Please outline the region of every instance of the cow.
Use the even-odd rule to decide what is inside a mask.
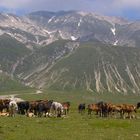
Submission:
[[[0,99],[0,111],[2,114],[3,110],[6,110],[7,113],[9,109],[9,105],[10,99]]]
[[[132,113],[135,112],[136,114],[136,108],[137,110],[136,106],[129,104],[123,104],[122,107],[121,111],[122,109],[122,117],[125,118],[130,118],[130,119],[134,117]],[[125,114],[126,112],[128,116],[125,116]]]
[[[140,107],[140,102],[138,102],[137,105],[137,109],[139,109]]]
[[[67,115],[69,113],[70,107],[70,102],[63,102],[62,105],[64,110],[64,114]]]
[[[29,101],[20,101],[22,102],[17,102],[18,108],[18,113],[23,115],[27,114],[27,112],[29,109]]]
[[[35,113],[33,114],[39,117],[41,117],[43,114],[44,112],[45,116],[47,116],[45,115],[49,116],[52,103],[53,103],[53,100],[48,100],[50,101],[46,100],[38,100],[34,101],[30,101],[29,104],[28,114],[30,112]]]
[[[86,104],[84,103],[82,103],[78,105],[78,111],[81,115],[82,114],[84,113],[86,108]]]
[[[107,117],[109,113],[109,108],[110,110],[109,106],[110,105],[105,102],[101,101],[95,104],[96,106],[96,114],[99,114],[100,117]]]
[[[54,100],[51,100],[47,101],[49,100],[44,100],[43,102],[43,100],[39,102],[38,103],[36,107],[36,109],[38,117],[41,117],[43,114],[44,112],[46,118],[46,116],[50,117],[50,112],[53,101]]]
[[[96,104],[89,104],[87,108],[88,110],[88,115],[92,115],[91,114],[94,110],[98,116],[98,112],[101,112],[101,108]]]
[[[43,102],[39,102],[37,105],[36,109],[38,110],[36,110],[37,112],[38,117],[42,117],[45,107]]]
[[[62,104],[58,102],[53,102],[51,106],[51,111],[55,113],[53,114],[57,116],[57,117],[61,117],[64,109]]]
[[[114,116],[116,118],[118,116],[116,116],[119,112],[121,117],[122,115],[122,105],[116,104],[107,104],[108,108],[107,106],[108,110],[108,115]]]
[[[112,105],[114,104],[104,102],[102,101],[99,102],[95,104],[89,104],[88,107],[88,114],[91,115],[92,111],[95,111],[97,116],[98,115],[101,117],[108,117],[111,113],[113,110]]]
[[[35,114],[36,116],[37,114],[37,107],[40,102],[44,100],[37,100],[35,101],[29,101],[29,106],[28,113],[31,112]]]
[[[15,100],[11,100],[9,104],[9,116],[11,117],[15,117],[15,115],[18,109],[18,106]]]

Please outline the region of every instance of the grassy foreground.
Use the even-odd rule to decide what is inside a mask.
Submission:
[[[17,139],[24,140],[79,140],[131,140],[139,140],[140,138],[140,120],[132,120],[110,119],[104,119],[92,117],[90,118],[86,115],[80,116],[82,115],[77,114],[77,112],[71,112],[71,114],[66,118],[35,118],[30,118],[18,116],[15,118],[3,118],[5,117],[0,118],[1,123],[0,126],[0,139],[3,140],[19,140]]]
[[[28,118],[24,116],[20,116],[18,115],[14,118],[4,117],[0,117],[0,140],[19,140],[17,139],[24,140],[140,140],[140,119],[136,119],[128,120],[130,119],[122,120],[124,119],[106,118],[97,118],[94,114],[91,118],[87,114],[87,112],[83,115],[78,114],[77,109],[77,105],[82,102],[89,103],[94,103],[100,100],[109,101],[109,102],[118,103],[122,102],[129,103],[133,103],[133,104],[137,103],[140,97],[130,96],[111,95],[111,94],[104,95],[100,95],[91,93],[83,92],[68,92],[68,93],[53,91],[47,91],[42,94],[25,94],[18,96],[26,100],[43,99],[47,98],[49,99],[53,99],[60,102],[67,101],[71,101],[71,110],[69,115],[65,118]],[[140,117],[140,112],[136,115]]]

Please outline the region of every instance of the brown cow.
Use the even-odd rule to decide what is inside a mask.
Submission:
[[[70,107],[70,102],[63,102],[62,104],[64,111],[64,115],[67,115],[69,113]]]
[[[107,117],[108,116],[109,108],[109,104],[105,102],[101,101],[97,103],[96,104],[96,105],[99,109],[99,111],[97,111],[97,115],[98,113],[100,117]]]
[[[51,105],[53,102],[53,100],[48,100],[50,101],[46,100],[35,100],[37,101],[33,101],[29,102],[29,111],[27,112],[32,112],[39,117],[41,117],[43,114],[44,113],[46,117],[46,115],[47,113],[49,117],[51,106]]]
[[[89,104],[87,110],[88,108],[88,115],[91,115],[92,111],[95,111],[97,115],[101,110],[101,108],[96,104]]]
[[[37,114],[37,107],[39,103],[43,101],[44,100],[37,100],[33,101],[29,101],[29,108],[28,113],[31,112],[35,114],[36,116]]]
[[[129,104],[123,104],[122,106],[122,110],[123,118],[130,118],[130,119],[134,117],[136,117],[131,113],[135,112],[136,114],[136,106]],[[125,114],[126,112],[128,116],[125,116]]]
[[[0,99],[0,112],[3,112],[4,109],[8,112],[9,107],[10,99]]]
[[[122,105],[110,104],[108,104],[108,115],[112,116],[113,118],[113,115],[116,119],[116,116],[119,112],[121,117],[122,115]]]

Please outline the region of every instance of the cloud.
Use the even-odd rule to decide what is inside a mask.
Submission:
[[[33,9],[35,10],[44,9],[48,10],[46,9],[51,9],[52,7],[52,10],[69,9],[80,9],[86,7],[84,6],[88,6],[89,3],[91,3],[91,0],[90,2],[87,0],[88,1],[84,0],[38,0],[40,1],[36,0],[1,0],[0,3],[0,7],[3,7],[9,9],[17,9],[24,8],[28,10],[33,10]]]
[[[121,8],[140,8],[140,0],[114,0],[113,5]]]
[[[133,12],[135,10],[140,11],[140,0],[0,0],[0,7],[7,9],[10,11],[24,11],[28,12],[42,10],[52,11],[67,10],[74,10],[91,11],[95,11],[99,13],[111,15],[124,15],[125,10],[126,11],[131,11],[133,8]]]
[[[8,9],[16,9],[24,7],[33,2],[33,0],[1,0],[0,2],[0,6]]]
[[[40,1],[36,0],[1,0],[0,2],[0,6],[2,7],[14,9],[25,8],[30,8],[32,9],[39,8],[37,9],[42,8],[54,7],[58,9],[61,9],[61,7],[66,8],[64,7],[68,8],[72,7],[77,8],[81,8],[81,6],[87,8],[87,6],[92,7],[99,7],[103,8],[108,6],[111,7],[116,7],[125,8],[129,7],[140,8],[140,0],[38,0]],[[62,6],[66,5],[65,6],[65,7]]]

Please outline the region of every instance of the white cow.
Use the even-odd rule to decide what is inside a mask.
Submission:
[[[53,102],[51,106],[51,111],[55,113],[53,114],[57,116],[57,117],[61,117],[61,116],[63,112],[63,108],[62,104],[57,102]]]
[[[15,100],[13,99],[12,98],[9,104],[9,116],[14,117],[18,109],[18,106]]]

